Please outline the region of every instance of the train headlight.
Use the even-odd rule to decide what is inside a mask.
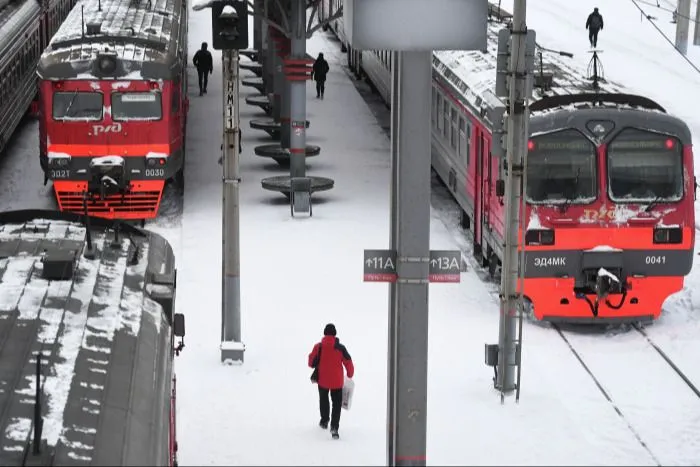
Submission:
[[[525,236],[526,245],[553,245],[555,242],[555,231],[551,229],[531,229],[526,232],[526,238]]]
[[[49,167],[54,168],[65,168],[69,166],[71,159],[70,155],[62,155],[58,156],[52,155],[48,155],[48,163]]]
[[[117,70],[117,59],[116,54],[106,52],[98,54],[96,63],[98,71],[103,75],[110,75],[114,74]]]
[[[166,163],[166,159],[164,158],[148,158],[147,161],[147,166],[150,167],[161,167],[165,165]]]
[[[653,232],[653,244],[678,244],[682,243],[682,239],[683,235],[681,227],[664,227],[662,228],[655,228]]]

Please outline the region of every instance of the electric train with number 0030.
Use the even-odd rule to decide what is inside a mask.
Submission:
[[[41,54],[51,38],[73,7],[75,0],[51,0],[39,2],[35,0],[0,0],[0,154],[3,152],[11,136],[28,110],[36,105],[37,89],[36,67]]]
[[[63,466],[124,465],[177,466],[175,358],[184,348],[185,316],[175,312],[176,267],[172,247],[162,236],[120,221],[56,211],[25,210],[0,213],[0,388],[0,466]]]
[[[78,213],[86,203],[91,215],[110,218],[142,220],[156,217],[166,182],[172,179],[181,185],[184,180],[185,136],[187,109],[187,4],[185,0],[80,0],[43,53],[38,66],[40,81],[40,161],[46,180],[52,179],[59,209]]]
[[[588,72],[567,64],[561,54],[537,46],[533,77],[534,88],[530,108],[526,200],[523,211],[525,254],[524,292],[536,320],[583,322],[600,321],[647,321],[659,318],[665,299],[683,288],[684,278],[691,270],[695,236],[694,201],[696,188],[689,127],[650,99],[630,94],[621,86],[605,81],[600,75],[600,62],[596,60],[597,87],[593,85]],[[462,227],[472,229],[475,256],[494,276],[500,266],[504,241],[504,160],[491,149],[502,136],[505,102],[495,95],[498,31],[508,26],[509,14],[490,4],[487,51],[437,51],[433,53],[432,122],[432,167],[462,208]],[[364,51],[348,62],[355,74],[366,76],[386,103],[390,103],[391,53],[386,51]],[[346,44],[348,54],[359,54]]]

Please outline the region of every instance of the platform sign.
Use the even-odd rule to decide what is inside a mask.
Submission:
[[[364,282],[396,282],[397,278],[397,256],[395,251],[387,250],[364,250]],[[431,250],[429,261],[429,281],[441,283],[456,283],[460,282],[460,276],[462,269],[461,251],[454,250]]]
[[[369,282],[395,282],[397,278],[396,265],[396,252],[389,250],[364,250],[364,281]]]
[[[456,250],[431,250],[429,264],[429,278],[430,282],[456,283],[460,282],[461,264],[461,252]]]

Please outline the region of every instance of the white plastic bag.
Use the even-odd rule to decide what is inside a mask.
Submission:
[[[346,379],[342,391],[342,408],[346,410],[350,410],[352,403],[352,399],[355,385],[353,379]]]

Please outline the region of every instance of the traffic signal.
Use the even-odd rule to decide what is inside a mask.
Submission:
[[[213,48],[217,50],[244,49],[248,48],[248,6],[246,1],[236,0],[215,1],[211,6],[212,16],[212,37]]]

